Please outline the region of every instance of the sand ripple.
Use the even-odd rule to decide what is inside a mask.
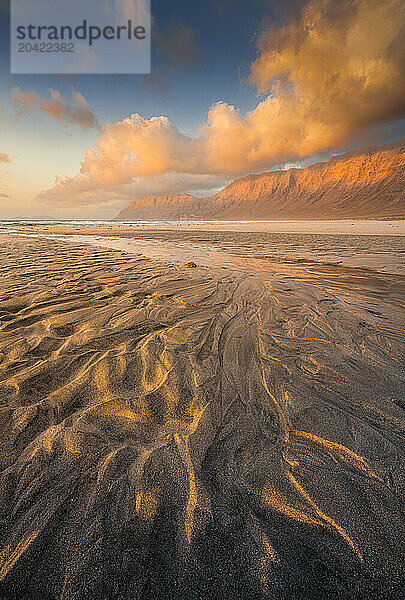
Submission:
[[[224,270],[221,274],[207,268],[188,269],[111,250],[3,235],[0,279],[1,515],[0,576],[4,599],[72,599],[301,598],[394,598],[401,589],[401,545],[405,531],[400,507],[404,489],[403,462],[404,371],[401,359],[404,337],[403,307],[399,298],[371,298],[289,278]]]

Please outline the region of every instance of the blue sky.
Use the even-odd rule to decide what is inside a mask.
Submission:
[[[52,213],[51,207],[36,207],[35,194],[40,188],[51,185],[55,174],[72,175],[79,167],[85,148],[95,143],[98,132],[85,132],[76,127],[63,127],[39,113],[17,120],[9,98],[10,90],[16,86],[28,91],[33,90],[42,97],[47,96],[49,87],[58,89],[64,97],[70,98],[72,90],[81,91],[101,123],[116,122],[136,111],[147,118],[157,115],[165,115],[183,131],[195,134],[203,122],[210,106],[219,99],[234,103],[246,110],[256,103],[256,88],[246,81],[251,63],[256,55],[255,36],[263,19],[269,14],[259,1],[253,11],[251,3],[235,1],[231,3],[210,1],[201,3],[176,0],[154,0],[152,4],[153,30],[157,36],[181,24],[192,28],[198,55],[192,64],[170,65],[155,38],[152,43],[152,75],[11,75],[9,52],[9,11],[4,1],[0,24],[0,108],[2,106],[0,132],[1,147],[13,158],[9,166],[0,168],[0,185],[9,191],[10,187],[4,180],[11,178],[16,202],[0,211],[0,217],[6,218],[18,214]],[[22,185],[18,163],[28,171],[23,179],[31,177],[33,182],[26,181]],[[41,156],[36,156],[39,147]],[[228,7],[232,4],[231,15]]]
[[[151,86],[149,75],[59,75],[9,75],[9,30],[8,15],[3,15],[0,24],[1,101],[3,106],[8,104],[7,98],[10,89],[15,86],[25,89],[34,89],[44,96],[49,88],[57,88],[68,97],[72,88],[81,91],[97,114],[101,122],[116,121],[134,112],[138,112],[147,117],[164,114],[177,123],[180,128],[194,133],[204,119],[210,105],[219,99],[236,104],[243,110],[249,109],[256,101],[256,88],[247,82],[250,66],[257,53],[255,41],[263,19],[270,19],[264,2],[222,2],[209,1],[200,3],[176,0],[154,0],[152,4],[153,30],[158,37],[177,24],[190,26],[195,34],[195,42],[200,51],[200,58],[191,65],[183,64],[170,68],[155,38],[152,44],[152,63],[153,79],[158,78],[161,90]]]

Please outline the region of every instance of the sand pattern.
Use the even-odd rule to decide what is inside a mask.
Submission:
[[[400,557],[404,537],[403,496],[404,371],[402,358],[404,335],[403,302],[380,286],[370,301],[368,287],[362,291],[272,275],[169,264],[110,249],[2,234],[0,238],[0,372],[1,474],[0,597],[9,599],[234,599],[396,598],[404,583]]]

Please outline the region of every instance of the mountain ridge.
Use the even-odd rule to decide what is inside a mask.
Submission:
[[[304,168],[294,168],[247,175],[236,179],[215,194],[207,197],[199,197],[188,194],[170,193],[159,195],[149,195],[133,202],[116,216],[115,220],[159,220],[164,219],[183,220],[287,219],[366,218],[405,218],[405,138],[397,142],[348,152],[331,158],[326,162],[319,162]]]

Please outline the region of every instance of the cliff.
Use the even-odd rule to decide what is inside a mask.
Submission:
[[[405,218],[405,139],[393,144],[370,148],[333,157],[327,163],[318,163],[302,169],[297,168],[249,175],[236,180],[214,195],[202,199],[188,194],[168,194],[160,196],[148,196],[133,202],[116,216],[116,220],[196,219],[217,220],[247,219],[251,220],[266,219],[387,218]]]

